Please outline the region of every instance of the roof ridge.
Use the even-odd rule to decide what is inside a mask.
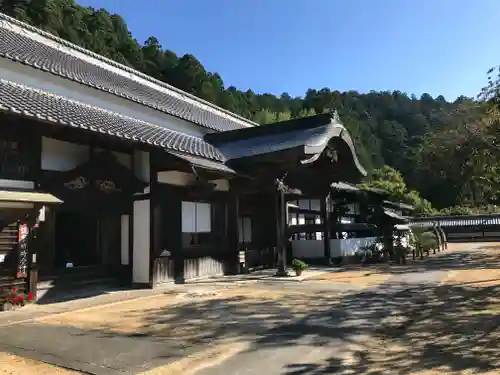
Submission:
[[[218,111],[235,118],[252,126],[258,126],[258,124],[250,120],[196,96],[150,76],[135,69],[119,63],[111,59],[77,45],[57,36],[33,26],[0,12],[0,20],[4,20],[30,31],[38,34],[43,37],[47,38],[64,46],[75,50],[88,56],[96,59],[115,68],[117,68],[127,73],[132,74],[153,84],[174,92],[195,101],[202,105],[208,106],[213,110]]]

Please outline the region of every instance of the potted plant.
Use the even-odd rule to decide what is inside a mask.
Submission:
[[[302,261],[297,259],[293,259],[292,263],[292,267],[295,271],[297,276],[299,276],[302,274],[303,270],[307,269],[309,267],[306,263]]]
[[[2,311],[8,311],[15,307],[23,307],[28,304],[35,302],[33,294],[29,291],[27,294],[19,293],[15,287],[9,289],[7,296],[6,302],[2,307]]]

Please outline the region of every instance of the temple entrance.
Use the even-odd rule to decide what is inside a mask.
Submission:
[[[90,160],[66,172],[47,172],[44,177],[44,188],[65,202],[50,214],[47,220],[47,231],[45,251],[39,258],[45,267],[40,267],[40,290],[44,288],[47,301],[60,295],[75,294],[75,290],[102,290],[110,285],[125,284],[131,280],[131,272],[129,264],[122,264],[122,215],[129,214],[132,208],[132,197],[134,193],[144,190],[145,184],[136,178],[130,169],[118,163],[110,152],[100,152],[93,155]]]
[[[95,267],[100,267],[105,268],[108,273],[112,275],[114,269],[120,265],[121,235],[121,218],[120,214],[113,212],[106,212],[62,211],[55,214],[55,248],[54,265],[56,269],[66,268]]]
[[[53,224],[53,248],[52,257],[48,258],[48,254],[44,254],[46,258],[48,267],[40,269],[38,287],[39,303],[48,303],[85,296],[99,294],[107,290],[112,290],[123,284],[127,277],[126,266],[121,265],[121,215],[113,210],[69,210],[62,205],[59,210],[55,210],[52,220]]]
[[[55,216],[55,267],[59,269],[86,266],[96,266],[101,263],[98,240],[98,223],[97,216],[93,214],[73,211],[74,212],[58,212]]]

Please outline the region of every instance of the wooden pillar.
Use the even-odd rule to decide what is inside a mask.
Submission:
[[[329,196],[320,199],[320,208],[322,220],[323,232],[324,257],[329,264],[331,256],[330,249],[330,224],[328,206],[329,200]]]
[[[228,274],[241,274],[239,256],[239,227],[238,223],[240,214],[239,213],[239,196],[232,188],[229,192],[227,210],[228,208],[227,221],[227,231],[228,251],[229,253],[226,268]]]
[[[173,264],[173,278],[176,283],[183,283],[185,279],[184,274],[184,258],[182,242],[182,188],[166,185],[162,185],[161,190],[162,222],[162,227],[161,231],[162,239],[162,250],[167,250],[170,254]]]
[[[278,186],[275,196],[276,196],[277,225],[277,240],[276,242],[278,254],[280,254],[280,259],[278,263],[277,271],[276,276],[288,276],[287,268],[286,249],[287,251],[286,240],[286,209],[287,209],[284,190],[282,186]]]
[[[28,239],[27,260],[27,291],[31,292],[36,302],[38,275],[37,259],[39,242],[38,239],[38,221],[39,211],[42,207],[39,205],[35,205],[34,209],[30,213],[28,217],[27,223],[29,231],[27,241]]]
[[[150,191],[150,209],[149,213],[150,217],[150,243],[149,266],[149,279],[150,287],[154,288],[156,284],[155,276],[156,272],[157,260],[161,252],[159,249],[160,245],[159,241],[160,237],[160,220],[161,208],[159,204],[158,172],[156,166],[156,154],[152,151],[150,154],[150,179],[149,183]]]

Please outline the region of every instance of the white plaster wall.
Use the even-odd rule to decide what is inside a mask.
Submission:
[[[133,273],[133,283],[149,283],[150,241],[150,200],[141,200],[137,201],[134,201],[133,208]]]
[[[121,264],[124,265],[129,265],[129,219],[130,219],[129,215],[121,215]]]
[[[182,201],[181,216],[182,223],[181,227],[182,233],[196,233],[196,203],[194,202]]]
[[[478,237],[483,236],[483,233],[481,232],[464,232],[462,233],[451,233],[447,234],[448,239],[449,238],[451,238],[458,237],[456,238],[465,237]],[[488,232],[491,233],[499,233],[497,232]]]
[[[369,246],[375,244],[377,237],[364,237],[366,238],[361,238],[337,239],[330,239],[330,251],[331,257],[342,257],[355,255],[357,251],[358,251],[364,247]]]
[[[298,201],[298,204],[299,208],[304,209],[310,209],[310,201],[307,199],[302,199]]]
[[[42,137],[42,147],[41,166],[43,170],[62,171],[70,170],[83,163],[89,160],[90,154],[90,147],[85,145],[79,145],[68,142],[45,137]]]
[[[305,209],[313,211],[320,212],[320,200],[318,199],[300,199],[302,200],[298,200],[297,204],[301,209]]]
[[[319,199],[312,199],[311,201],[310,199],[310,204],[311,210],[313,210],[318,212],[322,209],[320,207],[320,203]]]
[[[195,175],[187,173],[178,171],[163,171],[158,173],[158,182],[161,183],[173,185],[178,186],[185,186],[189,185],[195,181]]]
[[[59,95],[63,97],[94,106],[167,128],[195,136],[200,137],[207,133],[209,129],[204,128],[192,123],[169,115],[157,110],[151,108],[100,90],[92,88],[65,78],[36,69],[29,66],[14,62],[5,58],[0,58],[0,78],[18,83],[33,88]]]
[[[342,240],[334,239],[330,239],[330,251],[331,257],[343,257],[355,255],[357,251],[366,246],[370,246],[376,242],[376,237],[368,237],[364,238],[354,238]],[[293,257],[304,258],[317,258],[324,257],[324,245],[322,240],[291,240]]]
[[[210,203],[202,203],[198,202],[195,204],[196,208],[196,232],[201,233],[211,233],[211,207]]]
[[[193,184],[197,177],[193,174],[184,172],[176,171],[162,171],[158,173],[158,182],[161,183],[178,186],[187,186]],[[217,180],[213,180],[209,181],[216,184],[215,189],[217,191],[229,191],[230,185],[228,179],[218,179]]]
[[[241,217],[239,218],[238,219],[238,224],[239,242],[242,243],[250,243],[252,240],[252,222],[250,217]]]
[[[360,213],[360,207],[359,203],[353,203],[351,204],[346,205],[347,209],[348,209],[348,213],[355,215]]]
[[[192,202],[186,201],[182,201],[182,233],[211,233],[211,205],[208,203]]]
[[[0,202],[0,209],[29,209],[34,207],[34,204],[30,203],[22,202]]]
[[[34,181],[14,180],[0,179],[0,188],[15,189],[20,189],[33,190],[34,188]]]
[[[484,236],[487,237],[496,236],[494,237],[499,236],[500,236],[500,232],[484,232]],[[450,236],[449,234],[448,236]]]
[[[115,151],[111,151],[112,155],[114,156],[118,163],[130,169],[132,165],[132,156],[129,154],[121,152]],[[98,152],[107,151],[107,150],[100,148],[95,148],[95,152],[98,153]]]
[[[292,240],[292,251],[293,257],[302,258],[319,258],[324,257],[324,246],[323,241],[319,240]]]
[[[134,159],[134,172],[137,178],[145,182],[150,182],[150,157],[148,152],[141,151],[135,150],[133,155]]]
[[[226,179],[219,179],[215,180],[212,180],[211,182],[216,184],[215,189],[217,191],[229,191],[230,187],[229,181]]]

